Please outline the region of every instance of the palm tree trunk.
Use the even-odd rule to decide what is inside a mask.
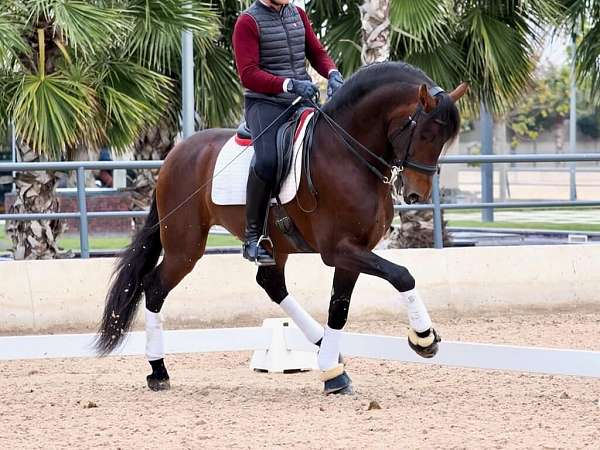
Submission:
[[[16,260],[30,259],[52,259],[58,256],[60,252],[57,243],[57,239],[64,230],[64,224],[57,220],[37,220],[33,221],[6,221],[6,232],[12,243],[12,251]],[[55,189],[57,179],[55,171],[36,171],[32,172],[19,172],[15,177],[16,198],[15,203],[9,208],[9,214],[38,213],[54,213],[59,211],[59,202]],[[39,154],[22,142],[18,142],[17,149],[20,161],[25,162],[36,162],[40,159]]]
[[[361,58],[364,65],[388,60],[390,53],[390,27],[389,14],[390,0],[366,0],[359,8],[361,16],[362,28],[362,45]],[[386,239],[388,248],[406,248],[433,247],[433,215],[431,211],[405,211],[400,214],[402,224],[399,228],[390,230]],[[448,235],[444,222],[443,230],[444,240],[448,244]],[[393,198],[396,203],[400,203],[400,195],[394,194]],[[397,193],[401,186],[397,186]]]
[[[140,135],[134,144],[134,160],[162,160],[175,144],[176,132],[169,127],[167,121],[161,120],[158,125],[148,129]],[[152,199],[152,193],[155,188],[158,175],[158,170],[142,169],[144,170],[135,170],[136,176],[133,184],[131,209],[135,211],[146,211],[150,207]],[[136,232],[143,226],[145,219],[141,218],[133,218],[134,233]]]
[[[403,211],[399,213],[401,224],[400,226],[393,226],[384,241],[386,248],[429,248],[433,247],[434,240],[433,217],[433,211],[429,210],[419,210],[415,211]],[[447,222],[442,219],[442,233],[443,243],[445,247],[451,245],[451,239],[446,227]]]
[[[390,51],[390,29],[389,12],[390,0],[366,0],[359,8],[361,16],[362,30],[362,44],[361,59],[363,64],[368,64],[385,61],[389,59]]]

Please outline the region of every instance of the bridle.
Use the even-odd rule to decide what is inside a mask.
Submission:
[[[406,167],[410,168],[416,171],[430,175],[434,175],[439,172],[439,164],[432,165],[421,163],[410,159],[410,153],[415,129],[421,114],[423,113],[423,107],[419,104],[413,116],[409,116],[405,124],[390,134],[388,138],[394,150],[402,145],[397,142],[402,140],[402,137],[407,130],[409,133],[408,141],[402,158],[393,160],[392,166],[399,167],[400,173]],[[434,86],[427,91],[433,97],[445,91],[438,86]]]
[[[370,150],[352,136],[326,113],[322,110],[318,104],[311,99],[312,106],[322,115],[333,130],[341,139],[348,150],[352,153],[376,176],[385,184],[393,185],[401,172],[407,167],[413,170],[430,175],[434,175],[439,172],[439,166],[421,163],[410,159],[410,153],[415,129],[423,111],[423,107],[419,104],[414,115],[410,116],[403,125],[389,135],[388,139],[394,149],[396,155],[396,148],[400,146],[398,143],[408,131],[408,140],[402,158],[396,158],[390,163]],[[390,170],[391,176],[386,176],[357,151],[356,146]],[[434,86],[427,91],[433,97],[445,91],[438,86]]]

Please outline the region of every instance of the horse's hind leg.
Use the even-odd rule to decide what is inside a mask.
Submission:
[[[276,255],[276,266],[260,266],[257,272],[256,281],[265,291],[269,296],[273,302],[277,303],[295,323],[309,341],[319,345],[323,337],[323,328],[296,300],[293,296],[288,293],[285,281],[284,269],[287,258],[287,255]]]
[[[152,368],[152,373],[147,376],[148,388],[156,391],[170,389],[169,375],[164,363],[164,341],[161,310],[168,293],[191,271],[204,252],[208,233],[208,227],[196,228],[196,232],[189,229],[181,234],[174,228],[169,233],[163,232],[162,238],[164,242],[165,255],[161,263],[152,270],[143,280],[146,304],[145,316],[146,320],[146,356]]]

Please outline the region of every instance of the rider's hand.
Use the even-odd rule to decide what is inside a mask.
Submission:
[[[329,74],[327,93],[327,97],[330,98],[344,83],[343,77],[339,71],[335,70]]]
[[[318,87],[310,81],[291,79],[288,85],[288,92],[293,93],[301,97],[309,99],[314,97],[318,91]]]

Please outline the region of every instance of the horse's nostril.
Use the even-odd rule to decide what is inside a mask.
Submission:
[[[406,198],[406,203],[410,204],[414,204],[418,203],[420,199],[419,195],[415,193],[410,193]]]

